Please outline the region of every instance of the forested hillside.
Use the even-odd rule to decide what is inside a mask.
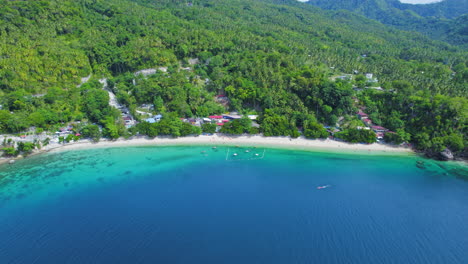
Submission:
[[[336,10],[340,9],[353,10],[358,10],[368,12],[376,12],[378,7],[382,11],[394,8],[403,11],[412,11],[414,15],[425,17],[432,17],[452,19],[468,13],[468,0],[444,0],[428,4],[413,4],[403,3],[398,0],[369,0],[365,1],[361,0],[309,0],[309,2],[327,9],[332,9]],[[407,12],[409,16],[411,12]]]
[[[397,8],[404,10],[410,10],[416,13],[421,16],[426,17],[452,18],[456,18],[460,16],[468,13],[468,0],[445,0],[433,3],[427,4],[408,4],[402,3],[398,0],[387,0],[392,2],[390,3]]]
[[[381,24],[347,12],[330,13],[293,1],[240,0],[158,1],[140,0],[10,1],[0,0],[0,132],[20,132],[31,126],[51,131],[64,122],[87,121],[103,126],[105,135],[113,137],[128,133],[122,126],[120,113],[107,104],[109,97],[97,80],[105,77],[120,103],[126,105],[134,115],[141,104],[152,104],[156,112],[165,113],[169,126],[181,117],[203,116],[233,109],[243,114],[260,113],[260,131],[270,135],[296,135],[298,126],[310,137],[323,137],[321,123],[333,126],[339,119],[353,129],[360,124],[355,115],[358,107],[365,107],[378,123],[388,126],[416,144],[419,149],[435,153],[448,146],[458,153],[466,152],[466,140],[468,77],[467,52],[441,42],[435,42],[421,35],[389,29]],[[358,92],[353,89],[354,81],[332,80],[333,75],[352,73],[372,73],[377,76],[384,91],[369,89]],[[168,68],[148,77],[133,75],[138,70],[159,67]],[[215,101],[215,95],[227,95],[230,104],[224,107]],[[172,134],[159,127],[151,135]],[[81,78],[90,75],[92,80],[79,86]],[[189,64],[189,59],[197,59],[195,64]],[[149,131],[147,126],[139,132]]]
[[[327,10],[348,10],[353,12],[378,21],[384,24],[393,26],[403,30],[417,31],[434,39],[445,41],[449,43],[467,48],[468,38],[468,24],[462,21],[466,21],[468,12],[468,0],[443,0],[445,1],[429,4],[420,4],[418,5],[401,3],[399,0],[310,0],[309,3]]]

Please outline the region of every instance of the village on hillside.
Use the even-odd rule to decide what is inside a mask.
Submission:
[[[82,139],[83,137],[76,128],[85,125],[78,121],[65,124],[56,131],[51,132],[41,131],[40,133],[33,127],[23,133],[16,135],[3,135],[3,147],[15,146],[15,142],[23,146],[25,144],[36,144],[40,143],[44,146],[50,144],[62,144]],[[133,113],[124,105],[119,102],[113,91],[108,85],[108,80],[105,78],[98,80],[104,90],[109,94],[109,105],[120,112],[121,119],[126,129],[130,129],[141,123],[145,122],[149,124],[154,124],[160,122],[164,117],[164,113],[158,113],[152,104],[144,104],[139,106]],[[227,112],[214,115],[187,118],[183,117],[179,118],[183,123],[187,123],[196,127],[202,128],[205,124],[215,125],[215,129],[211,129],[210,132],[202,131],[204,135],[223,132],[221,128],[230,122],[244,118],[251,120],[250,125],[258,133],[260,127],[258,114],[253,114],[243,115],[237,112]],[[377,86],[378,80],[370,73],[360,76],[356,70],[353,74],[344,74],[332,77],[333,80],[353,81],[353,89],[358,92],[364,89],[373,89],[379,91],[384,91],[381,87]],[[395,133],[381,126],[374,124],[365,110],[365,106],[359,106],[357,98],[355,98],[356,107],[359,109],[354,116],[364,124],[356,126],[355,129],[360,130],[369,130],[374,132],[376,137],[376,141],[383,143],[386,133]],[[159,68],[144,69],[134,73],[133,86],[135,82],[136,77],[148,78],[148,76],[161,72],[167,75],[168,67],[157,67]],[[342,116],[334,126],[322,126],[328,133],[328,139],[343,141],[334,134],[344,129],[339,125],[346,125]],[[227,110],[230,105],[230,98],[225,94],[219,94],[215,96],[214,101],[221,105]],[[188,60],[189,67],[180,67],[178,71],[192,71],[192,67],[199,62],[197,58]],[[91,75],[81,79],[79,87],[91,79]],[[302,128],[298,127],[298,136],[303,133]],[[209,79],[202,80],[205,84],[209,82]],[[98,125],[100,134],[103,128]],[[195,77],[201,79],[199,75]],[[45,96],[43,94],[35,96]]]

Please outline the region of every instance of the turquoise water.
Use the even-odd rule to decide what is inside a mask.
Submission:
[[[167,147],[131,147],[72,151],[32,157],[0,168],[0,263],[468,263],[468,193],[467,168],[463,165],[426,160],[415,156],[366,156],[255,148]],[[331,186],[318,190],[318,186]]]

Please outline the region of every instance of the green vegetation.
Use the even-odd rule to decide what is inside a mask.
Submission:
[[[241,118],[234,120],[224,124],[220,131],[222,133],[236,135],[238,135],[246,133],[250,133],[251,129],[251,127],[252,121],[247,117],[245,116]]]
[[[321,138],[326,138],[329,136],[329,132],[320,124],[315,121],[310,121],[306,123],[304,127],[304,133],[303,133],[306,138],[314,139]]]
[[[288,118],[284,115],[277,114],[272,109],[266,109],[263,115],[260,120],[261,122],[261,129],[262,133],[266,136],[285,136],[298,137],[300,133],[298,132],[294,121]]]
[[[451,97],[443,95],[430,96],[421,92],[417,92],[412,95],[408,92],[414,89],[406,84],[399,84],[401,92],[395,94],[389,93],[375,92],[369,89],[359,95],[362,102],[365,102],[368,114],[374,114],[381,122],[386,127],[396,132],[396,135],[386,135],[387,139],[391,142],[399,143],[405,141],[411,140],[419,150],[432,154],[439,152],[447,147],[461,155],[465,152],[468,145],[467,138],[468,100],[464,97]]]
[[[429,4],[409,4],[403,3],[398,0],[369,0],[365,1],[361,0],[337,0],[333,1],[321,0],[313,0],[308,3],[319,6],[325,9],[329,9],[338,10],[338,9],[353,10],[366,13],[363,14],[371,14],[375,16],[379,14],[383,16],[382,19],[388,20],[390,19],[385,12],[393,11],[394,19],[395,20],[406,14],[406,17],[427,17],[446,18],[448,19],[455,18],[468,13],[467,0],[447,0],[436,2]]]
[[[192,135],[200,135],[202,131],[201,128],[182,121],[177,117],[176,113],[166,114],[159,122],[154,123],[142,122],[137,125],[133,131],[134,133],[138,133],[153,138],[157,136],[169,136],[176,137]]]
[[[29,155],[36,147],[37,146],[33,143],[29,142],[18,142],[17,145],[17,152],[19,153],[23,153],[25,155]]]
[[[386,133],[384,138],[386,142],[392,143],[395,144],[400,144],[404,142],[409,142],[411,138],[411,135],[403,130],[404,129],[399,128],[398,130],[397,128],[397,132],[392,132]]]
[[[468,27],[467,21],[468,17],[468,1],[464,0],[446,0],[436,3],[421,5],[408,4],[402,3],[398,0],[336,0],[332,1],[328,0],[312,0],[307,3],[315,5],[327,10],[348,10],[352,12],[394,27],[399,29],[411,31],[418,31],[435,39],[445,41],[452,44],[463,46],[467,49],[468,37],[467,31]],[[342,15],[343,11],[338,11],[337,16]]]
[[[356,129],[348,129],[337,133],[335,133],[335,137],[342,139],[348,142],[355,143],[372,143],[376,142],[376,135],[373,131],[369,130],[361,129],[362,130]]]
[[[79,129],[79,131],[82,137],[91,139],[95,142],[98,142],[102,136],[98,126],[96,125],[87,125],[83,127]]]
[[[211,134],[216,132],[216,129],[217,125],[215,124],[209,123],[205,123],[201,125],[202,132],[205,133],[209,133]]]
[[[3,155],[10,157],[13,156],[16,156],[18,152],[17,151],[14,147],[4,147],[3,149],[2,147]]]
[[[434,152],[444,147],[451,147],[461,155],[466,152],[467,134],[468,55],[466,51],[413,33],[398,31],[348,12],[328,12],[291,0],[199,0],[188,6],[186,1],[112,0],[68,0],[12,1],[0,0],[0,133],[19,133],[33,126],[40,130],[51,131],[71,122],[81,121],[74,131],[97,142],[101,137],[114,138],[139,134],[150,136],[171,136],[176,137],[213,131],[216,127],[208,124],[201,129],[183,122],[179,118],[202,117],[231,110],[243,113],[255,112],[259,114],[260,129],[251,126],[246,119],[226,123],[221,132],[235,134],[262,132],[265,136],[284,136],[299,137],[301,128],[307,138],[323,138],[327,136],[321,124],[335,126],[339,120],[350,120],[350,128],[340,134],[351,141],[370,142],[370,136],[354,130],[361,121],[353,119],[359,105],[366,108],[373,121],[397,132],[400,138],[390,138],[396,143],[410,139],[419,150]],[[109,106],[109,95],[98,80],[107,77],[108,88],[138,121],[144,120],[136,110],[143,104],[153,105],[152,114],[162,113],[161,121],[153,124],[142,122],[127,130],[120,111]],[[355,71],[362,73],[372,72],[378,79],[383,91],[366,89],[369,83],[362,74],[352,81],[332,80],[332,76]],[[148,68],[161,69],[151,75],[134,75],[137,71]],[[230,99],[223,105],[217,102],[216,95],[225,95]],[[90,80],[80,86],[80,79],[90,75]],[[364,90],[355,92],[353,84]],[[61,142],[75,140],[71,138],[61,138]]]
[[[1,150],[3,151],[3,155],[8,157],[12,157],[16,156],[20,154],[26,156],[32,153],[34,149],[39,148],[41,147],[40,143],[26,142],[17,142],[16,145],[16,149],[15,146],[15,142],[12,141],[12,139],[8,139],[8,141],[5,137],[3,142]]]

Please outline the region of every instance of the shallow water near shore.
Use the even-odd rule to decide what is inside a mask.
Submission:
[[[466,263],[468,259],[468,181],[463,179],[468,173],[465,165],[453,163],[442,163],[413,156],[379,156],[310,152],[278,149],[188,146],[171,147],[141,147],[107,148],[61,152],[35,156],[0,168],[0,263]],[[322,189],[316,189],[320,186],[330,186]]]

